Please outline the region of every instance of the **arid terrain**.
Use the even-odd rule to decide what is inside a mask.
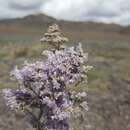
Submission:
[[[119,25],[113,24],[108,24],[88,22],[72,22],[58,21],[52,18],[40,14],[38,15],[34,15],[28,16],[24,18],[18,19],[4,20],[0,21],[0,89],[6,88],[15,87],[15,82],[10,80],[10,72],[14,66],[22,64],[24,60],[34,61],[34,60],[42,58],[41,53],[43,49],[47,49],[47,44],[41,44],[40,40],[50,24],[56,23],[59,25],[64,35],[70,39],[70,40],[67,46],[75,45],[82,41],[83,47],[85,52],[88,52],[89,56],[88,64],[94,67],[88,74],[88,85],[82,83],[82,89],[88,93],[88,101],[89,109],[88,113],[85,113],[85,118],[81,120],[82,119],[76,119],[80,121],[74,121],[75,130],[130,130],[130,35],[130,27],[123,27]],[[6,107],[3,101],[2,94],[0,90],[0,129],[1,130],[34,130],[28,124],[26,120],[24,119],[22,114],[15,114]]]

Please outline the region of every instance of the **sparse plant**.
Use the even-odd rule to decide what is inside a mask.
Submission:
[[[83,52],[81,44],[76,47],[71,47],[67,48],[62,46],[64,42],[66,42],[69,40],[66,38],[61,36],[61,34],[58,25],[54,24],[54,25],[50,26],[47,32],[44,36],[41,41],[43,42],[47,42],[52,45],[54,49],[50,51],[43,51],[42,55],[46,55],[47,56],[46,60],[37,61],[32,63],[25,62],[19,70],[17,67],[10,73],[16,80],[18,84],[18,89],[3,89],[4,96],[6,103],[11,109],[17,111],[15,112],[23,111],[28,120],[36,130],[69,130],[70,128],[69,120],[71,116],[78,116],[80,112],[84,110],[88,111],[88,107],[86,99],[87,94],[84,92],[80,92],[76,93],[76,92],[69,89],[75,87],[82,82],[86,80],[87,73],[92,67],[87,65],[87,55]]]

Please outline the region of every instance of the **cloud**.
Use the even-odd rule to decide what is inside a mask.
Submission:
[[[127,14],[130,14],[130,1],[128,0],[53,0],[49,1],[45,4],[42,7],[42,11],[46,14],[54,17],[58,19],[63,19],[81,21],[89,20],[103,22],[108,22],[106,23],[115,22],[121,24],[130,24],[130,16]]]
[[[9,18],[14,18],[21,17],[31,14],[41,13],[40,7],[43,5],[43,0],[0,0],[0,12],[3,12],[1,13],[0,14],[0,19]]]
[[[94,21],[110,23],[112,22],[124,25],[126,25],[130,24],[130,1],[128,0],[0,0],[0,13],[1,11],[0,16],[1,19],[5,18],[9,18],[22,17],[30,14],[43,13],[47,15],[51,16],[55,18],[60,19],[75,21]]]
[[[38,9],[38,11],[40,7],[43,3],[43,1],[41,0],[22,0],[21,2],[18,0],[12,0],[9,2],[9,6],[13,9],[20,10],[34,10]]]

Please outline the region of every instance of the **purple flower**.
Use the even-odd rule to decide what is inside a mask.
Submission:
[[[12,110],[16,110],[17,112],[18,109],[22,109],[23,105],[25,105],[26,103],[26,105],[30,102],[31,96],[30,94],[25,93],[20,90],[5,89],[3,91],[4,94],[4,98],[6,102],[6,105],[10,107]]]
[[[42,124],[38,127],[44,128],[48,130],[68,130],[69,128],[69,123],[68,121],[72,113],[77,100],[85,98],[87,96],[85,92],[81,93],[79,93],[71,98],[72,95],[69,94],[69,91],[68,86],[74,86],[79,82],[86,78],[86,73],[89,67],[84,64],[87,60],[87,56],[83,52],[81,45],[78,45],[80,46],[67,48],[61,50],[51,51],[46,51],[47,56],[48,56],[46,60],[44,61],[37,61],[33,63],[28,63],[26,62],[21,69],[15,68],[11,73],[11,75],[15,78],[19,85],[17,90],[8,89],[4,89],[3,92],[5,96],[4,96],[7,106],[8,106],[12,109],[17,110],[26,110],[33,119],[35,119],[35,122],[43,121],[44,120],[46,122],[39,122]],[[38,119],[32,114],[34,113],[31,114],[30,110],[34,109],[34,108],[39,110],[39,115]],[[86,110],[88,109],[87,104],[86,102],[81,102],[80,104],[76,104],[78,105]],[[75,96],[76,100],[74,98]]]

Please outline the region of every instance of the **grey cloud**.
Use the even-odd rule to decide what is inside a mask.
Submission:
[[[42,13],[51,16],[55,18],[60,19],[75,21],[88,21],[92,20],[93,21],[104,22],[108,23],[113,22],[124,25],[130,24],[130,1],[128,0],[0,0],[0,13],[1,11],[0,16],[1,19],[5,18],[9,18],[22,17],[31,14]]]
[[[0,12],[3,12],[1,13],[0,14],[0,19],[11,18],[23,17],[27,15],[39,13],[41,13],[40,8],[43,4],[43,0],[0,0]]]
[[[24,0],[20,2],[21,1],[15,0],[13,0],[8,3],[9,7],[9,8],[19,10],[39,10],[43,3],[43,1],[41,0],[25,0],[27,1]]]
[[[116,11],[113,7],[111,7],[113,2],[111,0],[105,0],[106,1],[104,3],[104,0],[78,0],[78,1],[73,0],[69,1],[71,0],[66,0],[66,2],[64,2],[60,0],[53,0],[50,2],[46,3],[43,7],[43,12],[44,12],[51,15],[52,16],[54,16],[58,18],[66,17],[66,18],[71,20],[71,18],[77,18],[78,15],[81,19],[83,18],[92,15],[90,16],[97,15],[101,15],[99,16],[103,15],[103,16],[107,14],[108,15],[116,15],[117,12]],[[106,2],[107,1],[111,1],[112,2]],[[55,7],[56,5],[56,9]]]
[[[39,10],[39,8],[41,5],[39,3],[34,5],[28,6],[22,6],[18,4],[13,3],[8,6],[12,9],[19,10],[25,10],[23,11],[27,10],[25,11],[32,10]]]

